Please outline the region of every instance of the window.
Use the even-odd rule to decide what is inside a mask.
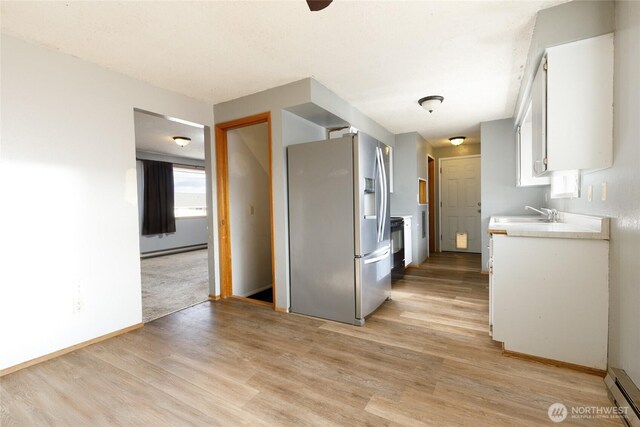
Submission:
[[[174,191],[175,201],[174,210],[176,218],[182,218],[206,216],[206,188],[205,171],[200,169],[174,166],[173,172],[174,180]]]

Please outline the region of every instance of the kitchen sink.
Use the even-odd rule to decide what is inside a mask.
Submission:
[[[546,218],[539,216],[503,216],[501,217],[493,217],[493,222],[497,224],[525,223],[549,223],[550,221]]]

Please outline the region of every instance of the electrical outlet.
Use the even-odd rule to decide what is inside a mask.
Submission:
[[[593,198],[593,187],[594,186],[590,185],[588,187],[588,201],[591,202],[592,202]]]
[[[76,314],[82,311],[84,307],[82,287],[80,283],[76,283],[74,286],[73,291],[72,305],[73,313]]]
[[[601,199],[602,201],[606,201],[607,199],[607,183],[606,181],[601,183]]]

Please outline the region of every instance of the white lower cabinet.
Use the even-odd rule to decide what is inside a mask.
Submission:
[[[608,262],[609,242],[605,240],[529,237],[519,237],[496,234],[491,237],[490,252],[490,320],[493,340],[503,342],[505,350],[602,370],[607,368],[608,311]]]

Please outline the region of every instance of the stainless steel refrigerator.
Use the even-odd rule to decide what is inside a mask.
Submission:
[[[389,148],[384,144],[361,132],[339,138],[288,146],[288,175],[291,312],[358,325],[364,325],[364,319],[383,303],[388,296],[391,288],[389,181]]]

